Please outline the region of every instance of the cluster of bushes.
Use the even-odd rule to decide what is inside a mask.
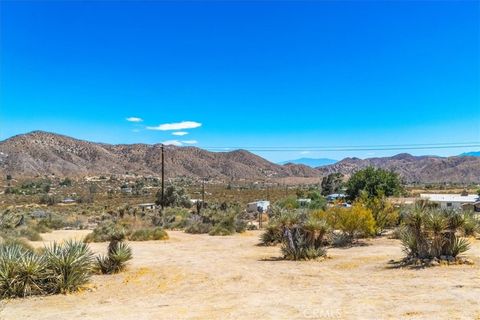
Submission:
[[[107,255],[95,257],[86,243],[74,241],[68,241],[62,244],[54,243],[39,250],[35,250],[31,247],[19,241],[6,241],[0,245],[0,299],[31,296],[36,295],[44,295],[73,292],[85,285],[94,273],[112,274],[124,270],[126,264],[132,257],[131,248],[120,239],[114,239],[110,242]]]
[[[37,252],[15,243],[11,244],[5,244],[0,246],[0,298],[4,298],[23,297],[33,295],[39,295],[63,293],[71,292],[76,290],[87,282],[93,272],[93,255],[86,244],[78,242],[67,242],[61,245],[55,243],[47,247],[42,252]]]
[[[281,243],[281,250],[284,259],[293,260],[307,260],[325,256],[326,252],[325,246],[326,242],[325,237],[330,229],[326,220],[305,210],[289,210],[276,208],[275,210],[275,216],[268,225],[265,232],[261,236],[261,240],[264,245],[271,245]]]
[[[326,251],[325,245],[343,246],[352,243],[360,238],[369,237],[375,234],[375,221],[372,214],[372,211],[360,203],[356,203],[351,208],[337,207],[331,207],[326,210],[289,210],[277,207],[272,209],[272,218],[266,228],[260,239],[263,245],[273,245],[281,243],[284,257],[288,259],[309,259],[324,255]]]
[[[110,239],[127,239],[133,241],[162,240],[168,239],[168,234],[162,227],[146,226],[143,224],[136,225],[127,219],[118,220],[118,221],[107,220],[98,225],[91,233],[87,235],[84,241],[87,242],[101,242],[110,241]]]
[[[203,210],[201,215],[192,215],[186,222],[185,232],[197,234],[207,233],[213,236],[222,236],[231,235],[235,233],[241,233],[245,231],[247,227],[247,222],[246,217],[237,207],[224,210],[216,208],[212,208]]]
[[[431,259],[437,259],[453,261],[461,254],[465,252],[470,248],[470,244],[466,236],[475,234],[478,230],[478,222],[473,215],[459,213],[451,211],[427,208],[421,208],[417,207],[405,213],[399,232],[399,236],[407,256],[405,261],[411,263],[421,260],[429,264]]]

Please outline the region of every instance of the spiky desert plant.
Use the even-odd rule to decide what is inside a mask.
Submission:
[[[281,214],[277,219],[278,225],[282,231],[282,245],[281,250],[285,259],[290,260],[304,260],[313,259],[325,255],[326,251],[323,245],[323,239],[328,229],[328,227],[325,220],[312,216],[303,211],[289,211]]]
[[[263,245],[268,246],[275,245],[282,242],[282,229],[277,222],[273,221],[271,221],[267,226],[265,230],[260,236],[260,243]]]
[[[404,218],[404,225],[400,235],[401,242],[408,257],[421,258],[419,259],[447,256],[455,257],[469,249],[469,243],[467,239],[457,237],[465,224],[465,219],[461,214],[451,211],[445,211],[423,207],[416,207],[414,210],[406,214]]]
[[[45,293],[44,285],[47,277],[46,272],[46,264],[43,258],[32,251],[26,249],[20,245],[14,243],[0,246],[0,298],[22,297]]]
[[[52,293],[65,293],[74,291],[78,289],[90,279],[93,269],[93,254],[85,243],[74,241],[68,241],[62,244],[55,243],[45,248],[44,253],[47,265],[47,269],[50,277],[49,282],[49,291]]]
[[[132,260],[132,251],[128,244],[122,241],[118,241],[112,240],[109,245],[107,255],[102,255],[97,257],[97,267],[100,272],[104,274],[110,274],[117,273],[125,269],[127,261]]]

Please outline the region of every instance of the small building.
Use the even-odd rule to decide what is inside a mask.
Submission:
[[[326,196],[327,201],[333,202],[334,201],[341,199],[343,200],[344,199],[347,197],[345,194],[339,193],[336,193],[332,194]]]
[[[72,198],[66,198],[62,200],[62,203],[67,204],[72,204],[76,202],[76,200]]]
[[[480,202],[480,197],[477,195],[469,195],[465,193],[460,194],[421,194],[419,198],[424,199],[434,203],[437,203],[441,209],[447,209],[460,210],[467,206],[473,206],[475,209],[477,206],[476,204]]]
[[[121,188],[121,192],[124,194],[131,194],[133,190],[131,187],[126,186],[122,186]]]
[[[141,203],[143,204],[138,204],[138,206],[142,211],[149,210],[154,210],[156,208],[156,204],[154,203]]]
[[[267,212],[270,206],[270,201],[263,200],[259,200],[259,201],[252,202],[247,204],[247,212],[260,212],[262,213]]]

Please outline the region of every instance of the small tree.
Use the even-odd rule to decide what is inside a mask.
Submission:
[[[365,197],[371,198],[381,196],[390,196],[397,195],[404,191],[399,175],[396,173],[378,168],[370,167],[365,168],[365,169],[358,171],[352,175],[346,184],[347,188],[346,192],[351,200],[353,200],[360,196],[362,191],[366,193]]]
[[[190,207],[191,205],[190,199],[186,192],[184,188],[173,185],[169,185],[165,190],[163,202],[164,207],[176,206],[183,207]],[[156,197],[157,198],[156,203],[158,205],[162,205],[161,191],[158,191]]]
[[[343,181],[344,175],[340,173],[332,173],[327,176],[322,178],[321,186],[322,190],[321,194],[325,196],[333,193],[337,193],[340,191],[343,186]]]

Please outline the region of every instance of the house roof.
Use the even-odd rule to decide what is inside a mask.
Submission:
[[[480,200],[478,195],[469,195],[463,196],[459,194],[421,194],[420,197],[427,200],[435,202],[451,202],[470,203],[474,203]]]

